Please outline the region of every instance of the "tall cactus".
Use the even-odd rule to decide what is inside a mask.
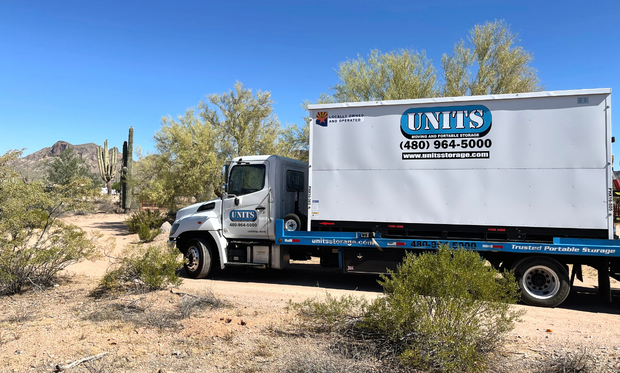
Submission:
[[[114,147],[109,153],[108,148],[108,140],[106,139],[104,143],[104,147],[102,150],[101,146],[98,146],[97,154],[100,176],[106,184],[108,194],[111,194],[111,183],[116,173],[117,150]]]
[[[122,174],[121,172],[121,207],[126,211],[131,209],[133,191],[132,184],[132,170],[133,132],[133,127],[129,127],[129,132],[128,141],[124,142],[123,147]]]

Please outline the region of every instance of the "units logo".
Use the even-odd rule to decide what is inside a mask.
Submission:
[[[233,221],[254,221],[257,219],[257,215],[256,211],[250,210],[234,210],[230,212],[230,220]]]
[[[326,127],[328,123],[328,112],[318,112],[316,116],[316,124],[321,126]]]
[[[400,131],[407,140],[401,141],[399,145],[402,155],[402,159],[407,161],[414,160],[429,161],[442,160],[489,159],[491,155],[491,148],[494,142],[488,135],[491,129],[492,123],[491,111],[483,105],[469,105],[465,106],[456,106],[408,109],[400,117]]]
[[[401,115],[400,124],[401,133],[408,139],[451,138],[476,138],[483,137],[490,131],[492,123],[492,118],[490,110],[484,106],[480,105],[471,105],[467,106],[458,106],[408,109]]]

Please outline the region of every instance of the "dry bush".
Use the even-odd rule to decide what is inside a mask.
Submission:
[[[397,373],[399,371],[398,367],[388,367],[375,359],[368,356],[355,359],[348,358],[324,348],[320,343],[309,343],[297,340],[292,342],[273,367],[273,371],[288,373],[367,373],[384,372],[388,371]]]
[[[594,356],[585,349],[557,355],[550,359],[546,359],[538,365],[537,371],[541,373],[593,373],[599,371],[595,367],[594,363],[595,359]]]
[[[205,294],[201,295],[191,295],[187,294],[182,297],[180,302],[178,306],[179,308],[180,314],[183,319],[190,318],[195,311],[200,310],[207,308],[212,309],[223,307],[224,303],[214,295],[214,293],[209,289]]]
[[[111,213],[120,213],[122,212],[120,208],[120,202],[115,197],[107,195],[101,195],[94,199],[95,206],[94,210],[98,212]]]
[[[8,306],[9,310],[7,320],[12,323],[22,323],[33,319],[37,314],[38,306],[36,302],[12,302]]]
[[[99,307],[100,309],[89,314],[84,318],[90,321],[97,322],[110,322],[119,321],[125,323],[130,323],[138,327],[143,327],[153,329],[178,331],[182,329],[182,325],[179,322],[181,318],[177,312],[161,308],[161,302],[157,302],[153,300],[147,300],[145,297],[133,300],[118,300]]]

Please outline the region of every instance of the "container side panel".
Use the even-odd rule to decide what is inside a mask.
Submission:
[[[520,226],[605,229],[609,228],[608,195],[609,174],[608,155],[610,144],[608,94],[558,96],[459,102],[342,107],[311,110],[311,175],[312,197],[309,216],[319,220]]]
[[[313,192],[315,207],[312,218],[323,220],[395,222],[408,223],[541,227],[607,229],[606,196],[605,190],[594,186],[607,181],[605,171],[583,169],[567,170],[515,169],[511,170],[454,170],[450,172],[439,170],[315,171]]]

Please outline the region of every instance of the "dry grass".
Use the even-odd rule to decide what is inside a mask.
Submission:
[[[69,371],[78,373],[147,372],[217,372],[312,373],[375,372],[396,371],[387,359],[367,353],[366,346],[346,344],[334,336],[312,334],[304,331],[293,312],[286,313],[283,308],[270,305],[257,307],[234,297],[227,297],[208,291],[191,296],[161,291],[145,294],[123,295],[116,298],[94,298],[88,295],[97,285],[95,280],[81,277],[74,277],[60,282],[60,286],[41,292],[31,292],[9,297],[0,297],[0,309],[5,310],[0,316],[0,372],[52,372],[55,364],[67,364],[86,357],[108,352],[104,358],[75,366]],[[578,355],[537,356],[533,362],[509,351],[504,357],[500,353],[493,364],[494,372],[507,373],[541,371],[547,366],[549,372],[559,372],[572,366],[582,370],[565,370],[568,372],[613,372],[612,366],[604,364],[593,355],[583,358]],[[583,370],[580,363],[588,361],[593,370]]]
[[[183,294],[179,303],[179,308],[180,314],[183,319],[191,317],[193,313],[198,313],[205,310],[210,309],[208,310],[224,307],[225,303],[215,296],[211,290],[207,290],[204,294],[199,295]]]

